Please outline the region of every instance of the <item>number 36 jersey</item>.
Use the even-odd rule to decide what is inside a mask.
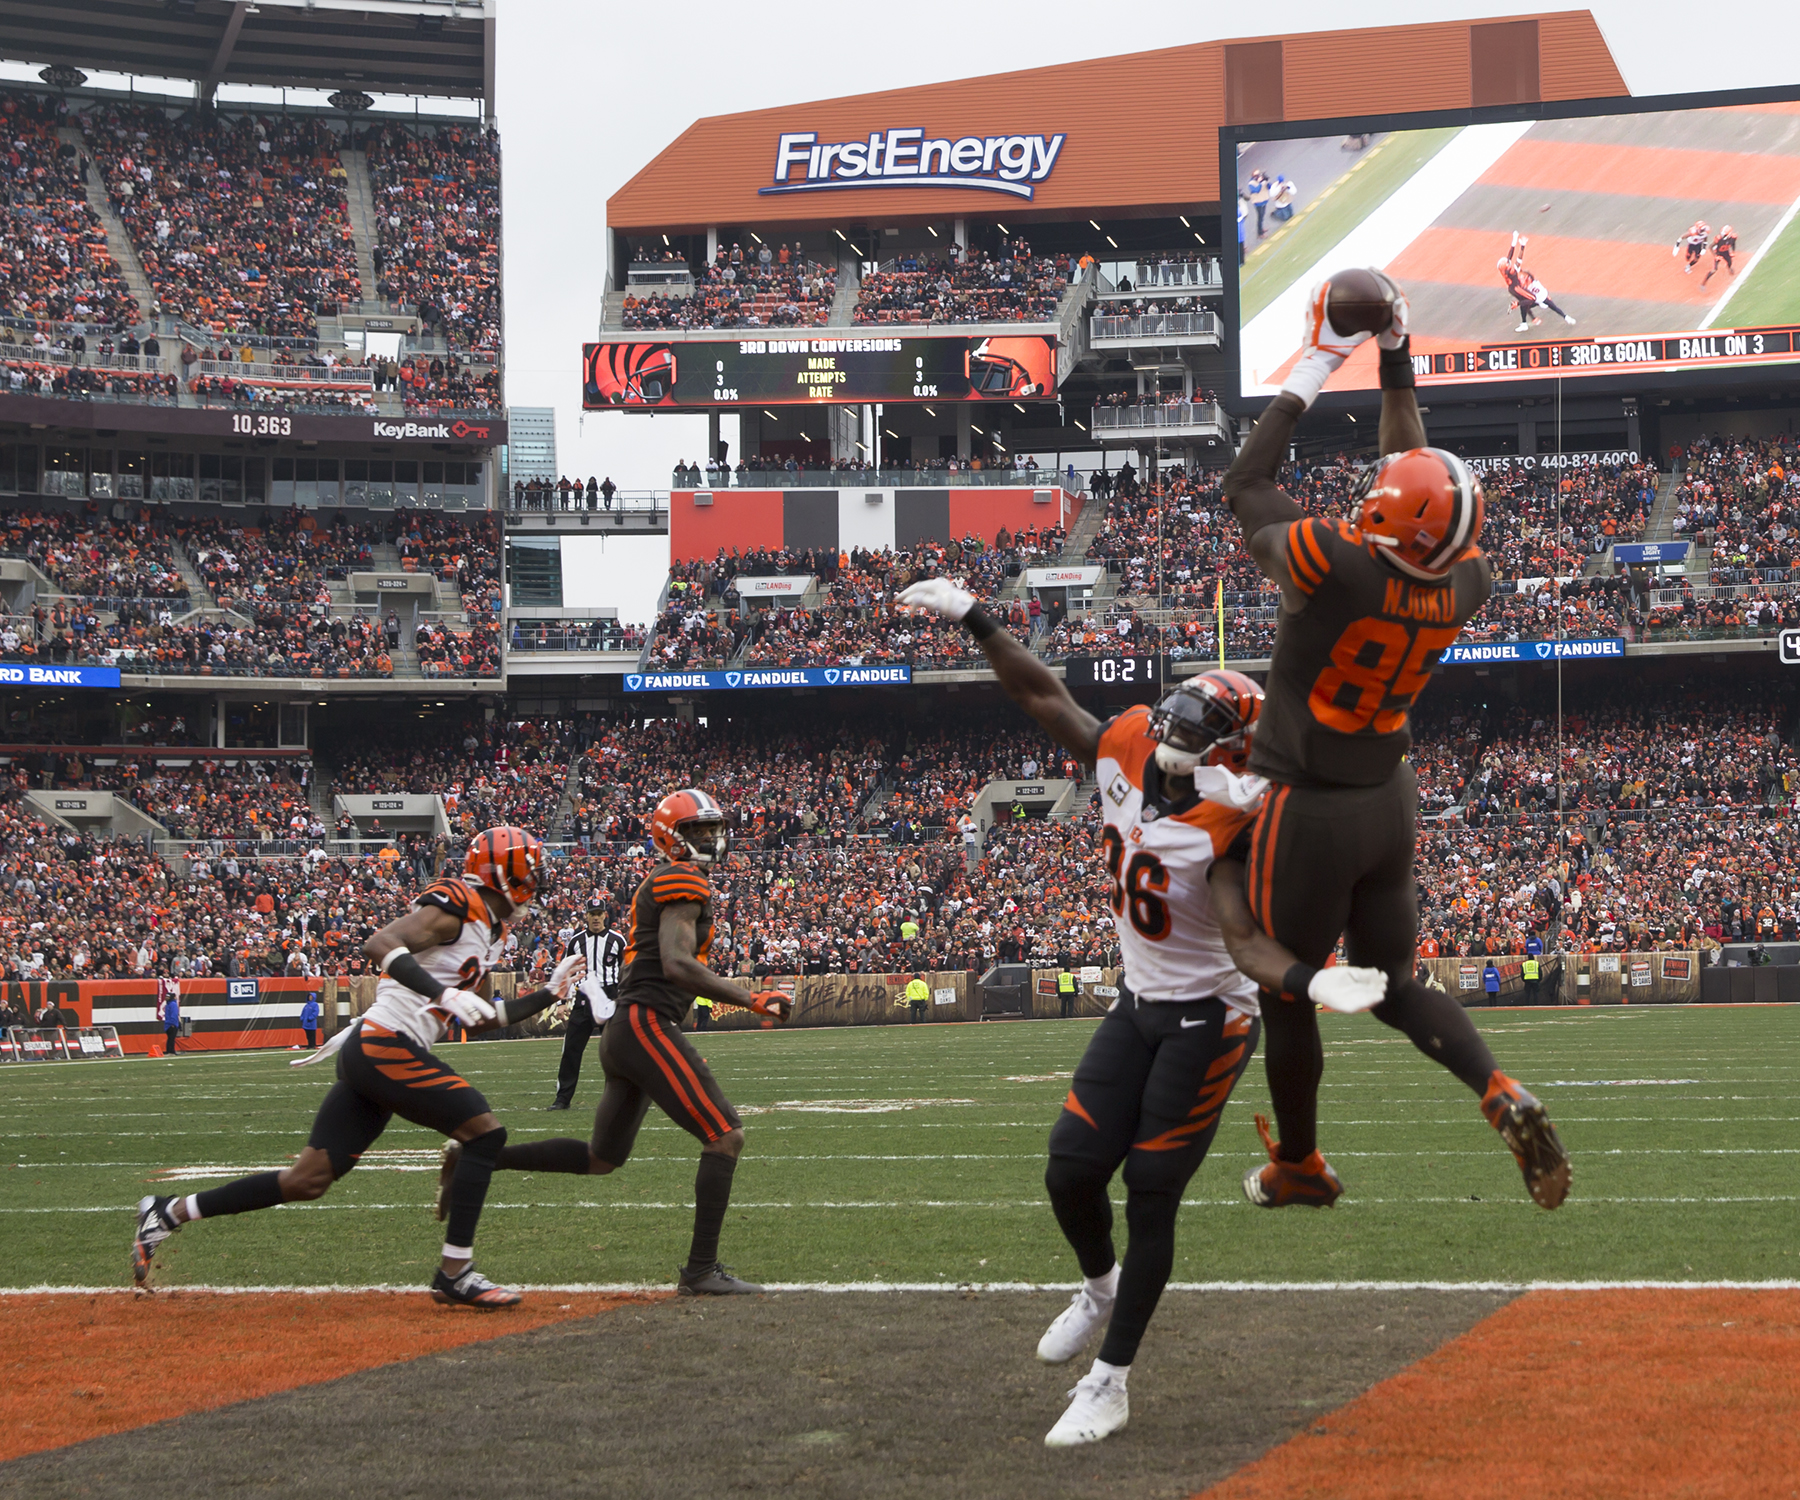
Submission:
[[[1408,713],[1438,659],[1488,597],[1492,582],[1487,560],[1478,553],[1456,565],[1440,584],[1410,579],[1374,555],[1373,546],[1350,524],[1307,518],[1286,526],[1288,572],[1306,604],[1298,613],[1280,612],[1275,646],[1250,760],[1251,770],[1279,784],[1309,787],[1385,785],[1411,744]]]
[[[1254,819],[1254,810],[1241,811],[1214,801],[1166,802],[1162,792],[1162,776],[1153,759],[1156,743],[1147,732],[1149,709],[1140,705],[1117,716],[1102,731],[1095,770],[1105,816],[1102,837],[1109,899],[1130,989],[1143,1001],[1171,1001],[1218,997],[1235,1009],[1251,1015],[1258,1013],[1257,986],[1234,968],[1215,917],[1207,881],[1214,858],[1223,856]]]

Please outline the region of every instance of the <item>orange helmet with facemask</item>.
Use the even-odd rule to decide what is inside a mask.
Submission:
[[[1474,553],[1484,518],[1484,498],[1480,481],[1457,454],[1438,448],[1417,448],[1381,457],[1363,477],[1358,525],[1364,539],[1400,571],[1426,582],[1440,582],[1457,562]]]

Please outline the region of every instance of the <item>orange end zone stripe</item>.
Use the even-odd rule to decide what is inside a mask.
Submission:
[[[357,1371],[594,1314],[642,1298],[592,1294],[531,1293],[520,1307],[491,1315],[439,1307],[421,1293],[242,1294],[225,1297],[174,1290],[148,1297],[96,1296],[80,1300],[56,1295],[9,1297],[0,1327],[0,1376],[7,1390],[8,1421],[0,1425],[0,1461],[332,1379]],[[145,1369],[180,1371],[180,1379],[145,1380]]]
[[[1477,181],[1482,184],[1529,188],[1534,191],[1621,195],[1645,198],[1694,200],[1703,203],[1767,203],[1785,206],[1800,195],[1800,156],[1548,140],[1527,136],[1510,147]],[[1689,226],[1685,223],[1670,227],[1670,239]],[[1706,216],[1716,229],[1719,221],[1710,212]]]
[[[1800,1401],[1800,1291],[1660,1290],[1529,1293],[1407,1370],[1373,1388],[1208,1491],[1203,1500],[1272,1500],[1306,1496],[1351,1500],[1403,1495],[1412,1500],[1462,1500],[1471,1495],[1644,1496],[1789,1495],[1800,1472],[1800,1433],[1791,1418]]]

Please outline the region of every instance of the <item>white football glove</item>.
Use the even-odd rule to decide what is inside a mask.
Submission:
[[[1240,811],[1249,811],[1260,806],[1269,784],[1266,778],[1253,775],[1241,776],[1224,767],[1214,766],[1199,766],[1193,772],[1196,792],[1202,799],[1221,803]]]
[[[959,622],[963,620],[976,603],[973,596],[949,580],[941,577],[918,581],[910,585],[896,597],[900,605],[913,609],[933,612],[948,620]]]
[[[435,1007],[470,1028],[478,1028],[494,1021],[497,1015],[495,1007],[489,1002],[473,992],[461,989],[451,988],[445,990],[437,999]]]
[[[1306,308],[1302,352],[1283,387],[1284,392],[1294,394],[1309,408],[1331,375],[1340,367],[1354,349],[1371,337],[1366,331],[1342,336],[1332,328],[1326,315],[1326,305],[1330,284],[1329,280],[1318,283],[1312,290]]]
[[[586,960],[584,955],[578,953],[565,956],[554,969],[546,987],[561,1000],[568,1000],[573,988],[586,974]]]
[[[1338,965],[1317,971],[1308,986],[1309,997],[1316,1003],[1341,1013],[1356,1013],[1369,1009],[1382,1002],[1385,997],[1387,975],[1379,969]]]
[[[1406,295],[1402,290],[1394,303],[1392,324],[1389,331],[1376,335],[1379,348],[1390,350],[1397,349],[1402,345],[1408,334],[1409,303]]]

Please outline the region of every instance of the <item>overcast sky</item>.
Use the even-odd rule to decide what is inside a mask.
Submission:
[[[560,464],[568,474],[610,474],[622,488],[662,488],[676,459],[704,460],[704,417],[595,415],[582,422],[579,401],[579,346],[596,332],[603,299],[605,200],[698,117],[1231,37],[1520,13],[1524,5],[1392,0],[1358,6],[1287,0],[1246,17],[1236,9],[1161,4],[1117,6],[1037,0],[1025,10],[926,0],[903,8],[845,7],[822,13],[801,8],[692,0],[683,6],[596,4],[591,0],[500,0],[497,113],[504,145],[507,395],[513,405],[557,407]],[[1763,0],[1717,7],[1653,0],[1603,0],[1592,7],[1631,92],[1638,95],[1800,82],[1800,6]],[[1138,99],[1122,76],[1119,108],[1143,110],[1146,140],[1156,135],[1153,102]]]

